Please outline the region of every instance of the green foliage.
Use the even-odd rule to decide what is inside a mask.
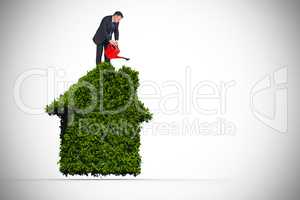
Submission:
[[[50,115],[58,115],[61,119],[60,161],[58,161],[60,171],[65,175],[88,175],[89,173],[94,176],[114,174],[115,175],[123,175],[130,174],[136,176],[141,172],[141,157],[139,153],[141,123],[152,119],[152,114],[138,98],[137,93],[137,89],[139,85],[138,72],[129,67],[123,66],[118,71],[109,63],[104,62],[96,67],[78,80],[76,84],[71,85],[69,89],[50,104],[45,107],[45,111]]]

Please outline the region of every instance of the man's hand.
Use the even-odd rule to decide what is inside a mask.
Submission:
[[[110,40],[109,42],[114,45],[117,46],[118,44],[118,42],[114,40]]]

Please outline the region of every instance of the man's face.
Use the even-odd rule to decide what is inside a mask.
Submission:
[[[119,22],[121,21],[122,17],[117,15],[115,15],[114,18],[114,22],[118,23]]]

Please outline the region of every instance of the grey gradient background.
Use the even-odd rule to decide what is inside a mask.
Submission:
[[[1,45],[0,102],[2,114],[1,120],[0,151],[0,199],[92,199],[96,198],[111,199],[252,199],[299,199],[300,194],[299,167],[299,96],[300,8],[300,1],[194,1],[190,0],[180,1],[99,1],[17,1],[13,0],[0,2]],[[60,81],[75,82],[78,78],[94,67],[96,49],[92,38],[103,16],[113,13],[116,10],[121,10],[125,16],[120,25],[120,44],[123,54],[132,58],[128,64],[139,70],[141,84],[152,81],[160,87],[163,95],[154,100],[144,97],[144,101],[149,108],[155,112],[153,121],[145,126],[142,136],[141,154],[143,158],[142,174],[136,178],[130,177],[110,177],[101,180],[90,177],[71,177],[66,179],[60,173],[57,166],[59,147],[59,119],[43,113],[34,114],[26,113],[19,107],[14,98],[14,90],[15,82],[20,75],[31,69],[46,70],[51,67],[61,71]],[[200,115],[196,112],[185,113],[181,110],[169,115],[157,105],[157,100],[162,99],[170,89],[164,87],[165,80],[172,80],[184,85],[185,81],[183,75],[189,65],[194,85],[200,80],[209,80],[214,82],[234,80],[237,84],[229,90],[225,113],[212,116]],[[249,93],[254,84],[266,75],[271,74],[284,65],[288,73],[288,131],[281,133],[265,125],[254,117],[249,105]],[[158,123],[167,123],[172,121],[178,124],[184,119],[212,120],[218,117],[223,117],[233,122],[237,128],[234,136],[183,136],[179,130],[177,136],[170,136],[156,130],[156,135],[146,134],[146,129]],[[44,77],[36,76],[24,81],[20,90],[22,101],[29,107],[41,109],[54,97],[47,94],[47,82]],[[261,108],[267,111],[271,110],[270,95],[259,100]],[[114,65],[121,66],[123,61],[113,61]],[[60,94],[65,89],[59,88],[55,95]],[[188,104],[181,102],[184,107]]]

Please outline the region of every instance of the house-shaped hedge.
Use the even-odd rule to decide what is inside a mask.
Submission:
[[[71,85],[67,91],[45,107],[45,111],[50,115],[56,115],[61,119],[60,132],[60,150],[59,170],[65,175],[91,175],[95,176],[112,174],[117,175],[123,175],[130,174],[136,176],[141,172],[141,157],[139,153],[140,141],[140,132],[142,122],[151,120],[153,115],[138,98],[137,93],[137,89],[139,85],[138,71],[134,70],[129,67],[123,66],[117,70],[109,63],[103,62],[90,71],[84,76],[79,79],[75,84]]]

